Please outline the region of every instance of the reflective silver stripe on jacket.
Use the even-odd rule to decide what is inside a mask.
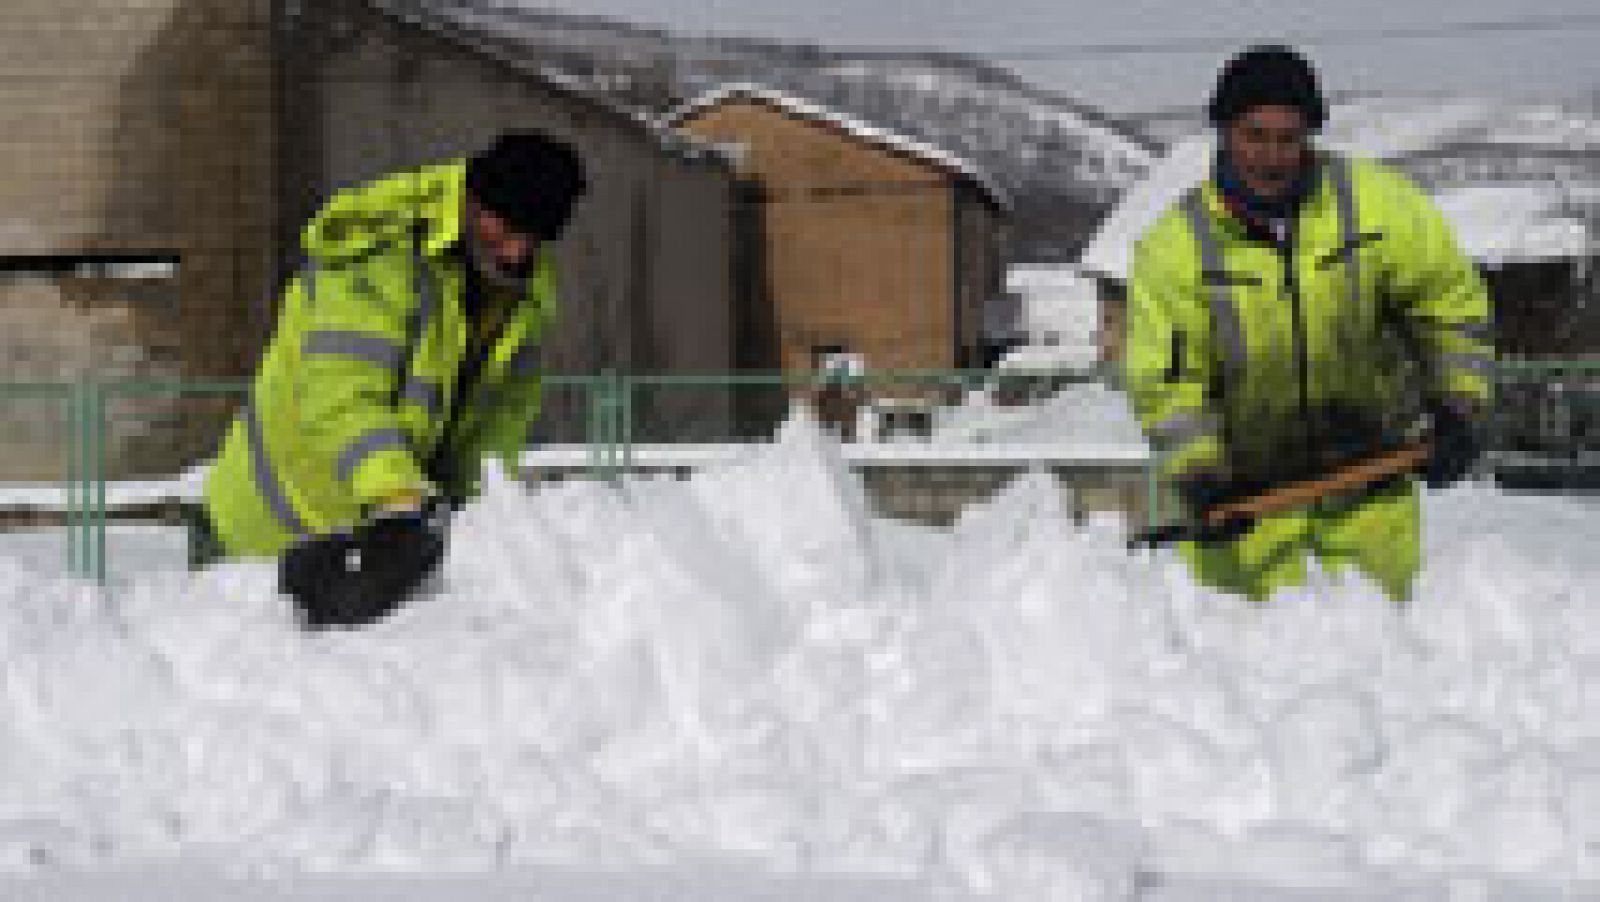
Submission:
[[[1217,345],[1222,350],[1223,364],[1230,381],[1243,373],[1246,363],[1246,346],[1242,324],[1229,287],[1220,277],[1224,272],[1221,250],[1204,207],[1203,199],[1199,191],[1193,191],[1185,198],[1184,205],[1201,254],[1202,280],[1207,282],[1211,318]]]
[[[1448,352],[1440,355],[1440,364],[1445,368],[1463,370],[1486,376],[1492,373],[1494,366],[1494,358],[1492,354],[1481,352]]]
[[[411,244],[412,288],[419,303],[408,325],[408,340],[411,344],[402,350],[395,364],[394,378],[400,387],[398,398],[422,405],[432,418],[443,416],[443,390],[438,384],[411,372],[417,349],[430,328],[441,306],[438,285],[427,265],[421,246],[420,236],[414,234]]]
[[[314,258],[307,258],[303,268],[302,282],[308,308],[316,307],[316,286],[319,274],[319,267]]]
[[[1361,298],[1361,281],[1359,248],[1360,238],[1356,197],[1348,160],[1336,155],[1329,159],[1330,173],[1334,188],[1341,227],[1341,249],[1347,261],[1347,300],[1351,311],[1359,310]]]
[[[402,399],[419,405],[429,412],[429,416],[437,418],[443,414],[443,391],[441,387],[434,383],[419,379],[414,379],[407,384],[402,393]]]
[[[1487,321],[1467,321],[1469,322],[1452,323],[1445,327],[1459,335],[1470,340],[1485,343],[1491,343],[1493,339],[1493,324]]]
[[[393,428],[382,428],[363,434],[347,445],[337,458],[335,468],[336,475],[342,481],[349,481],[353,476],[355,471],[366,459],[379,452],[393,448],[409,449],[409,439],[401,430]]]
[[[1172,414],[1153,425],[1150,430],[1152,436],[1158,440],[1178,444],[1183,444],[1216,434],[1219,426],[1215,417],[1205,412],[1188,410]]]
[[[404,349],[388,338],[370,333],[354,331],[333,330],[307,332],[303,340],[301,352],[307,355],[334,356],[343,356],[367,362],[386,369],[393,369],[401,363]]]
[[[250,399],[245,404],[242,412],[254,481],[257,491],[281,526],[287,531],[297,536],[305,536],[310,532],[289,501],[272,464],[254,400]]]

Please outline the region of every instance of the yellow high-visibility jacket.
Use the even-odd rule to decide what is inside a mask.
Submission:
[[[458,401],[456,383],[463,359],[474,344],[462,302],[463,264],[451,248],[462,237],[465,161],[457,160],[384,178],[335,195],[303,231],[307,265],[284,290],[276,331],[243,408],[232,426],[206,484],[205,507],[229,555],[277,555],[299,537],[351,527],[383,501],[409,490],[431,490],[425,466],[445,438],[446,421]],[[473,491],[482,458],[493,454],[514,465],[540,401],[537,342],[556,314],[556,273],[546,247],[536,271],[489,353],[442,456],[467,484],[442,488]]]
[[[1209,466],[1249,482],[1273,482],[1323,472],[1341,462],[1401,440],[1420,412],[1422,398],[1462,397],[1486,404],[1490,395],[1493,359],[1487,287],[1432,201],[1402,173],[1377,163],[1320,153],[1317,185],[1298,214],[1288,252],[1251,236],[1209,180],[1164,214],[1137,243],[1129,286],[1123,374],[1136,411],[1162,458],[1167,477]],[[1395,597],[1407,596],[1418,566],[1418,502],[1409,480],[1396,485],[1265,519],[1235,543],[1183,548],[1204,582],[1260,598],[1300,579],[1306,553],[1316,553],[1335,569],[1351,563],[1367,571]]]

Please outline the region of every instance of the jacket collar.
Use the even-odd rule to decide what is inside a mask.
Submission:
[[[1250,204],[1241,202],[1236,191],[1229,191],[1225,186],[1231,181],[1224,170],[1220,152],[1209,176],[1200,188],[1204,207],[1221,230],[1231,238],[1273,244],[1279,243],[1262,217],[1254,215]],[[1334,204],[1333,189],[1328,163],[1333,154],[1319,149],[1313,151],[1313,158],[1303,184],[1298,190],[1301,199],[1293,206],[1295,219],[1319,212],[1325,205]]]

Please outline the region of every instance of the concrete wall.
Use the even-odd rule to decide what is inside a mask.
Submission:
[[[936,526],[950,526],[968,507],[989,500],[1025,472],[1026,467],[1010,464],[944,466],[887,462],[856,466],[853,471],[861,481],[872,510],[882,516]],[[1112,467],[1059,464],[1042,464],[1062,489],[1063,509],[1080,518],[1096,512],[1122,513],[1130,523],[1143,524],[1147,518],[1149,495],[1147,476],[1139,466]],[[532,484],[591,478],[584,467],[551,467],[525,468],[521,477]],[[686,465],[653,468],[636,467],[630,475],[667,475],[687,479],[697,468]]]
[[[229,378],[247,372],[268,325],[264,296],[270,281],[272,169],[269,5],[261,0],[9,0],[0,7],[0,256],[6,260],[0,279],[0,381]],[[206,453],[226,412],[151,401],[118,417],[107,436],[111,476],[165,471]],[[54,478],[63,470],[66,451],[60,417],[20,413],[13,404],[0,413],[14,427],[0,448],[0,479]],[[103,259],[110,255],[153,257],[176,262],[160,276],[74,270],[71,262]]]

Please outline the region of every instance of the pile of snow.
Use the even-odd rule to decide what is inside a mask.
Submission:
[[[1195,587],[1173,554],[1129,555],[1115,517],[1074,525],[1053,482],[1029,475],[946,530],[875,520],[836,449],[800,420],[771,445],[691,479],[559,484],[530,493],[492,473],[483,500],[462,513],[439,591],[367,631],[310,635],[296,630],[267,563],[145,576],[111,597],[0,562],[0,867],[18,874],[179,862],[253,872],[456,871],[566,866],[628,873],[733,862],[765,873],[903,876],[955,895],[1015,900],[1177,898],[1160,887],[1222,886],[1215,898],[1287,898],[1273,887],[1324,887],[1389,899],[1387,886],[1487,893],[1497,880],[1551,885],[1600,876],[1600,563],[1592,551],[1597,509],[1561,499],[1512,497],[1473,485],[1427,498],[1426,568],[1415,604],[1396,608],[1363,579],[1324,576],[1261,607]]]

